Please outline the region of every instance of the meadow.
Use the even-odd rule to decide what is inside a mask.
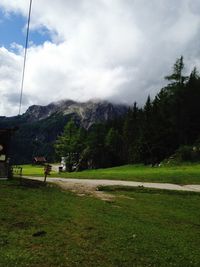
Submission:
[[[200,212],[200,194],[156,190],[136,189],[123,190],[123,188],[102,188],[117,196],[111,201],[104,201],[87,196],[79,196],[69,192],[64,192],[57,188],[49,185],[45,186],[39,183],[33,184],[26,183],[21,185],[17,179],[8,181],[0,181],[0,193],[1,197],[0,214],[0,267],[6,267],[56,267],[78,266],[87,267],[120,267],[172,266],[191,267],[200,266]]]
[[[183,165],[153,167],[141,165],[126,165],[117,167],[102,169],[91,170],[87,170],[79,172],[72,172],[70,173],[66,172],[60,173],[52,171],[50,177],[74,178],[89,179],[102,179],[125,180],[130,181],[153,182],[173,183],[178,184],[200,184],[200,164],[181,164]],[[23,165],[23,175],[28,176],[43,176],[43,167],[39,166],[27,165]]]

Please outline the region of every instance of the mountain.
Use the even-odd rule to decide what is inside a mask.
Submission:
[[[22,115],[25,120],[30,122],[39,121],[46,119],[53,115],[63,114],[63,116],[67,116],[72,118],[76,120],[81,126],[87,129],[91,127],[94,123],[98,123],[108,121],[106,120],[111,120],[120,116],[127,112],[128,108],[127,106],[118,104],[113,104],[109,102],[105,101],[95,101],[81,102],[77,102],[70,100],[62,100],[64,101],[54,102],[46,106],[42,106],[36,105],[30,106],[26,112]]]
[[[47,156],[49,161],[54,160],[54,150],[53,146],[58,135],[60,135],[68,121],[72,119],[76,122],[77,125],[83,127],[87,130],[93,125],[97,123],[101,123],[118,118],[128,111],[128,107],[124,105],[115,104],[105,101],[90,101],[82,103],[69,100],[62,100],[64,101],[54,102],[44,106],[36,105],[30,106],[24,114],[12,117],[0,117],[0,128],[6,127],[9,128],[17,126],[19,129],[14,136],[11,149],[13,155],[14,163],[27,163],[32,161],[33,156]]]

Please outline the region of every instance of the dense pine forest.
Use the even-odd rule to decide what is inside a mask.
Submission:
[[[183,57],[181,57],[174,63],[172,74],[165,77],[168,83],[156,96],[152,101],[149,95],[143,108],[139,108],[136,102],[129,110],[126,115],[113,121],[102,124],[95,125],[87,131],[83,129],[78,128],[73,121],[69,122],[65,128],[63,133],[57,140],[55,146],[55,151],[58,156],[67,156],[67,161],[68,169],[71,170],[74,164],[78,170],[89,168],[98,168],[114,166],[122,164],[137,163],[151,164],[153,166],[175,154],[183,161],[194,161],[200,159],[199,145],[200,143],[200,78],[195,67],[188,77],[184,75],[184,66]]]

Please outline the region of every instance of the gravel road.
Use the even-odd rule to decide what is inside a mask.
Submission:
[[[113,197],[113,195],[99,191],[98,192],[98,187],[101,186],[105,186],[110,185],[108,186],[117,185],[122,186],[139,187],[170,190],[184,191],[199,192],[200,192],[200,185],[181,185],[165,183],[158,183],[136,182],[131,181],[113,180],[105,180],[85,179],[81,179],[59,178],[47,178],[47,182],[53,183],[58,185],[63,188],[63,189],[72,191],[82,196],[87,195],[93,195],[102,199],[107,200],[108,200]],[[35,180],[43,181],[45,179],[42,177],[23,177],[25,178]]]

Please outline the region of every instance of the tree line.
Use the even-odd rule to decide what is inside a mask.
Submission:
[[[196,66],[188,76],[184,75],[184,65],[182,56],[174,63],[172,74],[165,77],[168,83],[165,87],[164,86],[152,101],[149,95],[143,108],[139,107],[136,102],[123,117],[101,124],[93,125],[88,131],[77,126],[72,120],[66,125],[63,132],[57,139],[55,145],[55,149],[57,157],[65,156],[68,170],[72,171],[73,169],[80,170],[88,168],[99,168],[115,166],[123,164],[142,163],[155,165],[174,154],[178,149],[189,153],[190,150],[199,151],[198,146],[200,142],[200,78]]]

